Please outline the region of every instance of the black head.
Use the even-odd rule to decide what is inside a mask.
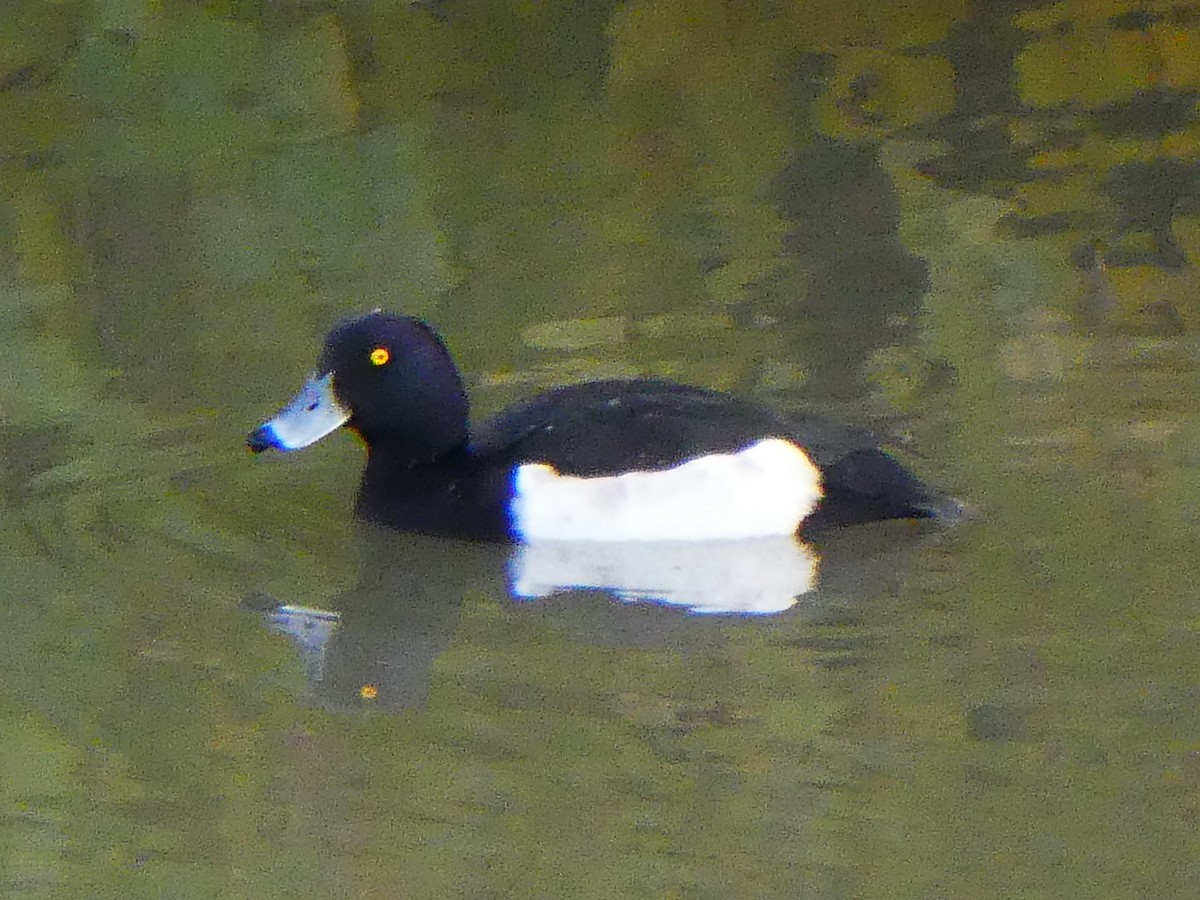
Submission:
[[[377,312],[341,323],[330,332],[318,363],[318,371],[332,373],[334,394],[351,415],[347,425],[357,431],[372,448],[408,449],[416,460],[427,461],[462,444],[467,438],[467,401],[459,372],[439,336],[426,324],[412,317]]]
[[[315,373],[294,401],[277,416],[252,433],[248,441],[251,449],[296,449],[311,443],[343,423],[359,433],[373,453],[387,454],[402,463],[427,463],[465,444],[468,436],[468,408],[461,378],[443,342],[430,327],[414,318],[376,311],[338,324],[328,335]]]

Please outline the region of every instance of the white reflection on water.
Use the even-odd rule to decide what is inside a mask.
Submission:
[[[601,589],[626,602],[650,601],[680,607],[694,613],[758,615],[779,613],[791,607],[798,597],[815,589],[818,558],[813,548],[788,535],[750,540],[652,543],[642,542],[567,542],[541,541],[517,545],[509,562],[510,592],[517,599],[539,599],[566,590]]]

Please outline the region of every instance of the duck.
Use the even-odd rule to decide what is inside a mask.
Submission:
[[[465,380],[435,328],[416,317],[379,310],[340,322],[329,331],[315,369],[291,401],[247,436],[249,450],[295,452],[344,427],[357,434],[368,451],[355,506],[357,518],[396,530],[457,539],[517,543],[548,541],[724,541],[778,536],[889,519],[957,519],[963,504],[925,484],[864,432],[806,413],[785,413],[727,393],[655,378],[608,379],[553,387],[508,408],[472,430]]]

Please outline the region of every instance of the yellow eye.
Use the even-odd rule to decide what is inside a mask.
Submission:
[[[376,366],[382,366],[389,362],[390,358],[390,351],[384,347],[377,347],[370,352],[369,357],[372,364]]]

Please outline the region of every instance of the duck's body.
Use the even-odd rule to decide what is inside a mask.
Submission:
[[[785,415],[723,393],[657,380],[611,380],[572,385],[547,391],[494,417],[469,435],[466,398],[457,369],[435,332],[409,317],[375,313],[339,325],[329,336],[315,375],[292,404],[248,437],[251,449],[299,449],[343,424],[359,432],[368,446],[368,459],[358,497],[359,516],[402,530],[486,540],[706,540],[794,533],[798,528],[896,518],[932,518],[958,506],[936,494],[860,433],[815,418]]]

